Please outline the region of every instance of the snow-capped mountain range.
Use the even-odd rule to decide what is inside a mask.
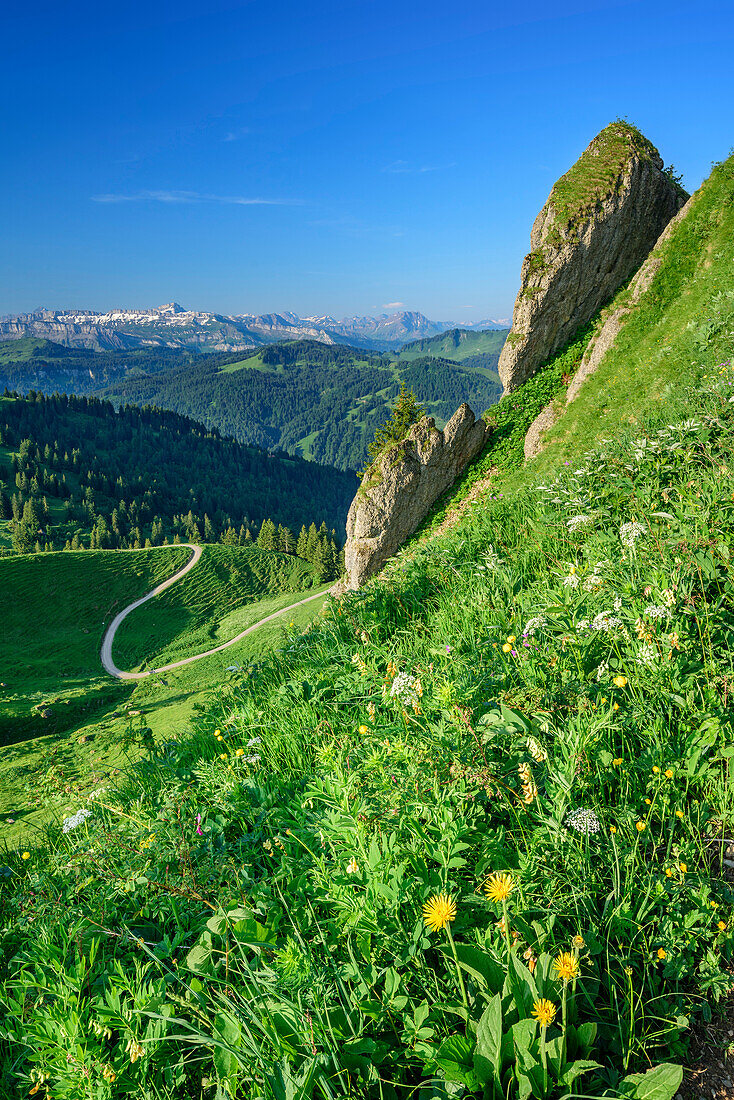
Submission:
[[[186,309],[174,302],[150,309],[114,309],[104,313],[86,310],[39,309],[29,313],[0,317],[0,342],[30,336],[49,339],[66,346],[105,350],[121,350],[147,346],[173,347],[197,347],[202,350],[223,352],[244,350],[280,340],[313,339],[329,344],[345,343],[378,351],[394,349],[408,341],[433,336],[456,327],[476,330],[509,327],[510,319],[486,320],[470,323],[432,321],[419,312],[403,311],[371,317],[353,317],[337,320],[329,316],[301,317],[291,312],[258,315],[246,314],[226,315]]]

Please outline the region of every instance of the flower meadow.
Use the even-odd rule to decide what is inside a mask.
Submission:
[[[734,894],[723,858],[732,830],[732,645],[734,593],[730,572],[734,501],[731,369],[726,365],[627,438],[605,443],[544,485],[506,481],[450,531],[406,549],[365,590],[334,599],[306,632],[289,631],[284,647],[215,692],[190,733],[151,752],[121,785],[74,804],[43,847],[7,854],[2,883],[1,970],[3,1095],[73,1098],[261,1097],[265,1100],[630,1097],[671,1100],[680,1086],[691,1033],[722,1008],[733,989]]]

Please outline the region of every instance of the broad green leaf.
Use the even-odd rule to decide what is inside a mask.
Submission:
[[[496,961],[486,952],[471,944],[455,944],[456,952],[460,966],[492,994],[501,992],[504,982],[504,971]]]
[[[577,1060],[567,1066],[563,1074],[558,1080],[559,1085],[569,1088],[580,1075],[593,1069],[603,1068],[599,1063],[587,1060]]]
[[[500,994],[496,994],[492,999],[482,1015],[477,1029],[476,1048],[474,1055],[474,1067],[478,1076],[483,1084],[493,1081],[499,1082],[501,1076],[502,1062],[502,1007]]]
[[[635,1100],[671,1100],[680,1087],[683,1077],[683,1070],[681,1066],[668,1063],[663,1063],[645,1073],[629,1075],[623,1079],[619,1086],[623,1096],[635,1098]]]
[[[478,1090],[483,1083],[474,1067],[473,1054],[473,1045],[465,1036],[457,1034],[449,1037],[442,1042],[436,1054],[435,1059],[442,1071],[446,1080],[452,1082],[459,1082],[471,1091]]]

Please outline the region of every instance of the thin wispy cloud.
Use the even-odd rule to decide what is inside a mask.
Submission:
[[[382,171],[391,174],[419,174],[430,173],[443,170],[455,166],[455,162],[441,165],[418,165],[402,160],[398,160],[382,168]]]
[[[232,142],[237,141],[251,132],[249,127],[244,126],[232,130],[226,133],[223,139],[224,142]]]
[[[276,199],[256,197],[219,195],[182,190],[145,190],[129,194],[119,193],[105,193],[92,196],[92,201],[105,204],[140,202],[155,202],[167,204],[198,204],[209,203],[246,206],[265,205],[301,205],[301,200],[291,199]]]
[[[400,301],[394,301],[396,302],[384,303],[382,307],[384,309],[389,309],[391,310],[403,308],[406,304]]]

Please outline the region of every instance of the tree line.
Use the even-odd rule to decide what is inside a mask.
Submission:
[[[123,548],[185,541],[245,543],[255,540],[265,548],[296,554],[313,563],[326,579],[336,571],[346,512],[358,482],[353,476],[284,455],[241,445],[175,413],[126,405],[117,412],[109,402],[87,397],[46,396],[33,392],[23,398],[6,394],[0,405],[0,517],[11,524],[14,548],[21,553],[38,549]]]

